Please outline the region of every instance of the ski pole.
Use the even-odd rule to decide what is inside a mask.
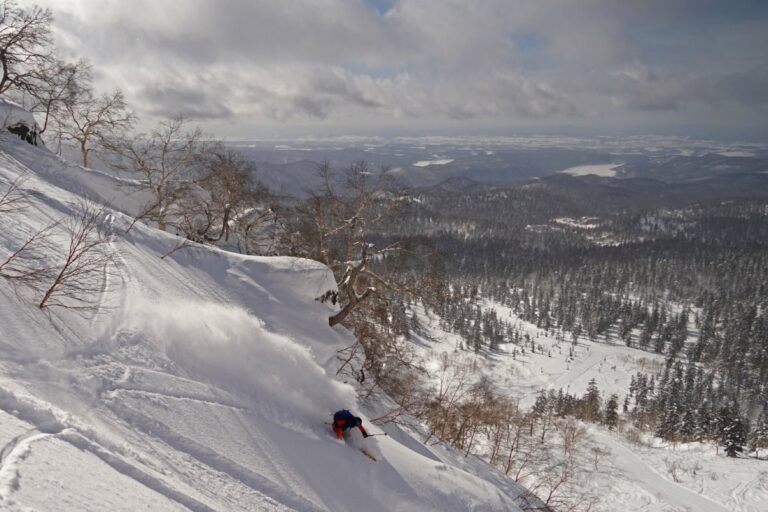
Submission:
[[[368,434],[368,437],[377,436],[388,436],[388,433],[377,433],[373,434]]]

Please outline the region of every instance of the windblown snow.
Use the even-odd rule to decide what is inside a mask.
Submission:
[[[0,262],[34,232],[56,221],[72,217],[83,197],[112,206],[102,220],[118,258],[104,273],[103,284],[94,310],[38,309],[39,296],[0,277],[0,509],[13,511],[154,510],[231,511],[515,511],[523,490],[477,460],[466,460],[447,449],[426,446],[395,425],[370,423],[371,411],[357,402],[354,387],[335,379],[336,351],[354,341],[346,330],[328,328],[329,307],[314,299],[336,285],[328,268],[309,260],[242,256],[204,247],[187,247],[167,255],[181,241],[175,236],[138,223],[127,231],[141,198],[127,196],[119,181],[108,174],[68,164],[51,153],[4,134],[0,136],[0,190],[19,177],[28,206],[22,215],[0,215]],[[357,440],[381,456],[375,463],[332,436],[326,423],[339,407],[359,411],[371,432],[389,432],[389,436]],[[65,252],[66,237],[58,231],[44,257],[57,263]]]

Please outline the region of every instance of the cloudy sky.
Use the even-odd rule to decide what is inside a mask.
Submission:
[[[315,134],[529,134],[533,133],[610,134],[660,133],[735,139],[768,140],[768,0],[141,0],[37,0],[54,12],[57,43],[68,57],[83,56],[91,60],[99,89],[121,88],[145,123],[181,112],[217,134],[237,138]]]

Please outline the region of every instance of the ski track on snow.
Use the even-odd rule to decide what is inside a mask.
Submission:
[[[222,407],[244,412],[250,412],[250,409],[238,404],[212,400],[208,398],[198,396],[191,394],[171,393],[155,390],[151,390],[142,388],[120,387],[111,387],[108,394],[112,394],[112,397],[122,393],[131,395],[132,394],[150,397],[167,398],[173,400],[193,402],[211,406]]]
[[[598,343],[592,343],[589,347],[589,355],[572,365],[571,369],[556,379],[549,387],[549,389],[559,389],[587,374],[591,370],[602,363],[606,356],[616,354],[613,350],[602,349]]]
[[[5,445],[0,452],[0,502],[7,501],[14,491],[18,489],[20,476],[19,466],[28,455],[31,449],[32,443],[50,436],[54,434],[41,432],[34,427],[26,432],[19,435],[14,438]]]
[[[744,502],[746,493],[750,490],[750,486],[748,482],[740,482],[730,493],[730,500],[736,505],[742,505]]]
[[[95,456],[114,470],[172,501],[176,502],[194,512],[217,512],[215,509],[175,489],[156,476],[109,450],[75,428],[59,428],[54,432],[43,432],[36,426],[10,440],[0,451],[0,503],[7,501],[19,487],[21,478],[21,465],[31,452],[33,443],[49,438],[56,438]],[[16,416],[13,411],[3,410],[10,415]],[[43,429],[49,429],[50,425],[43,425]]]
[[[257,473],[208,447],[201,445],[196,441],[178,433],[164,423],[137,410],[119,403],[115,402],[106,404],[114,413],[136,428],[157,439],[174,449],[190,456],[209,468],[228,475],[234,479],[240,481],[255,491],[270,497],[284,505],[308,512],[327,512],[327,508],[316,504],[295,493],[291,493],[280,484],[264,476]]]
[[[613,462],[619,470],[631,476],[632,481],[649,493],[659,499],[659,503],[649,504],[647,510],[668,510],[658,507],[675,506],[681,511],[710,512],[733,512],[733,508],[727,508],[723,505],[670,480],[661,475],[621,442],[614,439],[609,435],[595,430],[594,435],[602,440],[604,444],[611,447],[613,451]]]
[[[275,482],[246,468],[222,455],[179,434],[155,419],[143,418],[138,421],[139,429],[143,425],[152,426],[145,429],[146,433],[152,435],[158,440],[191,457],[210,469],[223,473],[251,488],[254,492],[275,498],[284,506],[297,506],[299,510],[311,512],[321,512],[326,509],[317,506],[298,495],[291,496],[282,489],[296,488],[298,482],[275,462],[276,458],[275,454],[266,452],[264,444],[251,437],[252,447],[264,455],[262,460],[267,461],[272,473],[280,476],[281,483]],[[121,378],[106,387],[106,395],[113,397],[121,393],[142,395],[181,401],[195,402],[207,406],[222,407],[241,412],[249,412],[249,409],[238,404],[213,400],[192,394],[169,393],[161,390],[126,386],[131,377],[130,365],[125,365],[125,369]],[[136,279],[131,274],[124,255],[117,253],[120,261],[119,272],[123,285],[122,296],[126,297],[133,291],[140,290]],[[129,418],[119,412],[125,407],[118,407],[113,403],[106,402],[107,407],[114,413],[136,426],[136,418],[144,415],[134,410],[128,414]],[[203,282],[197,282],[194,292],[201,295],[217,296],[221,293]],[[175,274],[165,279],[177,279],[182,282],[186,281],[183,276]],[[120,311],[125,312],[127,299],[122,298]],[[116,332],[120,332],[123,323],[121,318]],[[244,425],[243,420],[237,415],[239,423]],[[130,476],[134,473],[121,471]],[[160,430],[165,435],[157,435]],[[146,484],[142,477],[139,481]]]
[[[113,469],[133,480],[194,512],[217,512],[215,509],[173,488],[158,478],[117,456],[73,429],[62,433],[59,438],[82,450],[86,451],[97,457]]]

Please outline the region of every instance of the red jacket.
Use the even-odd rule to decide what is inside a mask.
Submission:
[[[333,422],[333,428],[335,432],[338,439],[342,439],[343,435],[343,431],[352,427],[347,425],[348,419],[340,419]],[[357,427],[363,435],[367,437],[367,433],[363,426],[359,425]]]

